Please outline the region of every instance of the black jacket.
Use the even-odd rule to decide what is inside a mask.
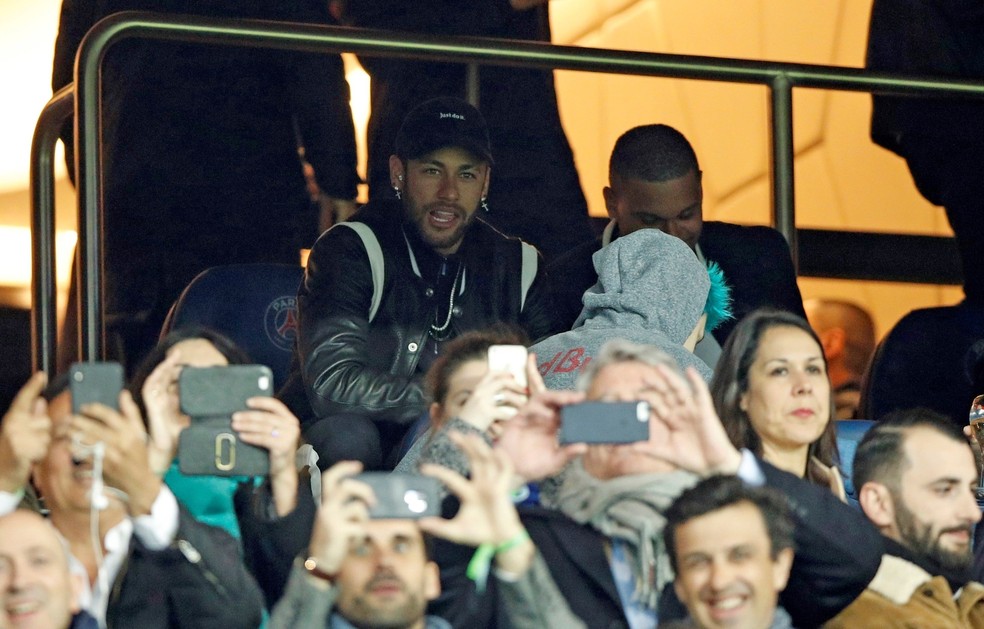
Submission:
[[[743,226],[722,222],[706,221],[698,243],[706,259],[717,263],[721,268],[732,291],[732,307],[734,318],[722,324],[712,332],[722,346],[739,320],[756,308],[771,307],[791,312],[806,319],[788,246],[777,230],[760,226]],[[581,312],[583,293],[598,280],[592,261],[592,255],[602,247],[601,238],[584,243],[551,263],[548,270],[559,323],[569,330]]]
[[[259,588],[241,560],[237,542],[223,530],[200,523],[181,507],[179,514],[179,525],[175,540],[168,548],[158,551],[146,549],[135,534],[131,539],[129,553],[119,571],[111,593],[107,611],[107,628],[173,629],[205,627],[217,629],[254,629],[261,621],[263,602]]]
[[[319,418],[346,411],[401,422],[414,421],[427,405],[417,369],[437,304],[431,276],[425,271],[437,255],[419,241],[414,227],[403,223],[403,209],[398,201],[387,200],[370,202],[352,220],[369,227],[380,245],[375,268],[381,275],[381,286],[375,286],[369,254],[358,233],[347,225],[337,225],[322,236],[313,247],[298,295],[299,324],[297,342],[300,375],[314,414]],[[532,340],[555,332],[553,314],[542,265],[536,250],[516,239],[505,237],[477,217],[468,229],[457,255],[463,268],[451,321],[451,337],[498,322],[519,324]],[[378,290],[379,301],[374,318],[370,319],[374,290]]]

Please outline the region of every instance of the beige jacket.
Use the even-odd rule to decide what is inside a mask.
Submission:
[[[861,627],[868,629],[963,629],[967,628],[984,629],[984,585],[971,581],[954,595],[945,579],[940,576],[933,576],[915,564],[898,557],[885,555],[875,576],[864,592],[850,605],[825,625],[825,629],[855,629]]]

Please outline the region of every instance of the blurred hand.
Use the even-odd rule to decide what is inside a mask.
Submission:
[[[245,443],[261,447],[269,451],[270,465],[270,479],[274,501],[278,513],[281,517],[292,511],[296,505],[296,494],[298,482],[298,476],[295,463],[295,455],[299,445],[300,431],[299,421],[281,401],[271,397],[254,397],[246,401],[251,410],[235,412],[232,418],[232,427],[238,434],[240,439]]]
[[[527,399],[525,389],[518,384],[513,376],[507,372],[489,371],[479,380],[467,401],[458,413],[460,419],[482,431],[488,431],[494,439],[501,431],[501,424],[512,418]]]
[[[717,473],[736,474],[742,455],[731,443],[714,408],[707,385],[697,371],[690,367],[686,371],[686,380],[674,371],[662,365],[655,368],[658,375],[645,382],[652,393],[644,396],[644,400],[650,403],[652,411],[650,419],[650,440],[631,445],[636,452],[643,453],[700,475],[709,475]]]
[[[13,493],[23,489],[27,484],[32,465],[46,456],[51,439],[51,421],[47,414],[47,405],[45,400],[40,397],[46,383],[46,375],[42,372],[37,372],[23,385],[0,423],[0,490]]]
[[[330,574],[338,572],[347,557],[352,541],[366,537],[369,518],[369,507],[376,501],[371,487],[350,477],[362,471],[362,464],[354,461],[343,461],[326,470],[322,476],[322,503],[318,510],[308,551],[310,557],[314,558],[320,570]]]
[[[560,425],[559,409],[563,406],[584,401],[584,394],[579,392],[544,390],[534,395],[504,427],[502,434],[496,444],[496,448],[507,454],[518,476],[525,482],[535,481],[552,476],[560,471],[574,458],[588,450],[584,443],[560,446],[557,441],[557,435]]]
[[[151,468],[159,475],[163,475],[167,470],[176,456],[180,432],[189,425],[189,419],[181,413],[178,389],[178,378],[182,368],[179,350],[175,349],[151,372],[140,391],[146,410],[149,435],[148,448],[148,457]]]
[[[464,545],[477,546],[484,543],[499,546],[523,535],[524,529],[509,493],[514,471],[508,456],[503,451],[494,451],[478,436],[451,432],[448,437],[467,455],[471,477],[466,479],[456,472],[434,464],[426,464],[421,467],[422,472],[443,482],[460,500],[460,507],[454,518],[449,520],[435,517],[421,519],[418,524],[424,532]],[[528,568],[532,560],[534,549],[531,541],[526,539],[513,547],[496,555],[498,566],[513,574],[521,574]]]
[[[357,209],[356,201],[336,198],[319,193],[318,197],[319,213],[319,232],[323,232],[330,228],[335,224],[346,221],[354,214]]]
[[[147,441],[148,437],[138,408],[128,391],[123,391],[119,398],[120,412],[101,404],[95,403],[81,407],[81,415],[72,416],[70,427],[73,437],[84,443],[92,444],[102,442],[105,448],[103,464],[103,475],[106,485],[117,488],[127,496],[128,500],[126,504],[129,514],[134,517],[148,514],[161,489],[162,481],[150,467]]]

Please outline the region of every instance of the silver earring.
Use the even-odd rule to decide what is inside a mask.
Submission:
[[[487,201],[487,197],[482,196],[481,201],[481,206],[483,210],[487,213],[491,212],[490,211],[486,201]]]
[[[403,182],[404,180],[404,176],[402,175],[398,175],[398,181]]]
[[[395,192],[396,199],[400,200],[402,199],[401,190],[398,186],[393,186],[394,194]]]

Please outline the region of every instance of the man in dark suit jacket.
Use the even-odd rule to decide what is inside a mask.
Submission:
[[[610,185],[603,190],[610,221],[601,238],[583,243],[551,263],[548,268],[559,320],[570,326],[574,324],[581,310],[581,296],[598,280],[592,262],[592,254],[618,237],[643,228],[656,228],[684,240],[702,260],[717,262],[732,289],[734,319],[727,321],[714,330],[713,339],[722,346],[739,319],[756,308],[767,306],[789,311],[806,318],[788,246],[779,233],[768,227],[746,227],[727,223],[703,221],[701,171],[693,148],[682,134],[666,124],[635,126],[617,140],[610,159]],[[717,352],[705,345],[712,341],[707,335],[696,353],[713,366]]]

